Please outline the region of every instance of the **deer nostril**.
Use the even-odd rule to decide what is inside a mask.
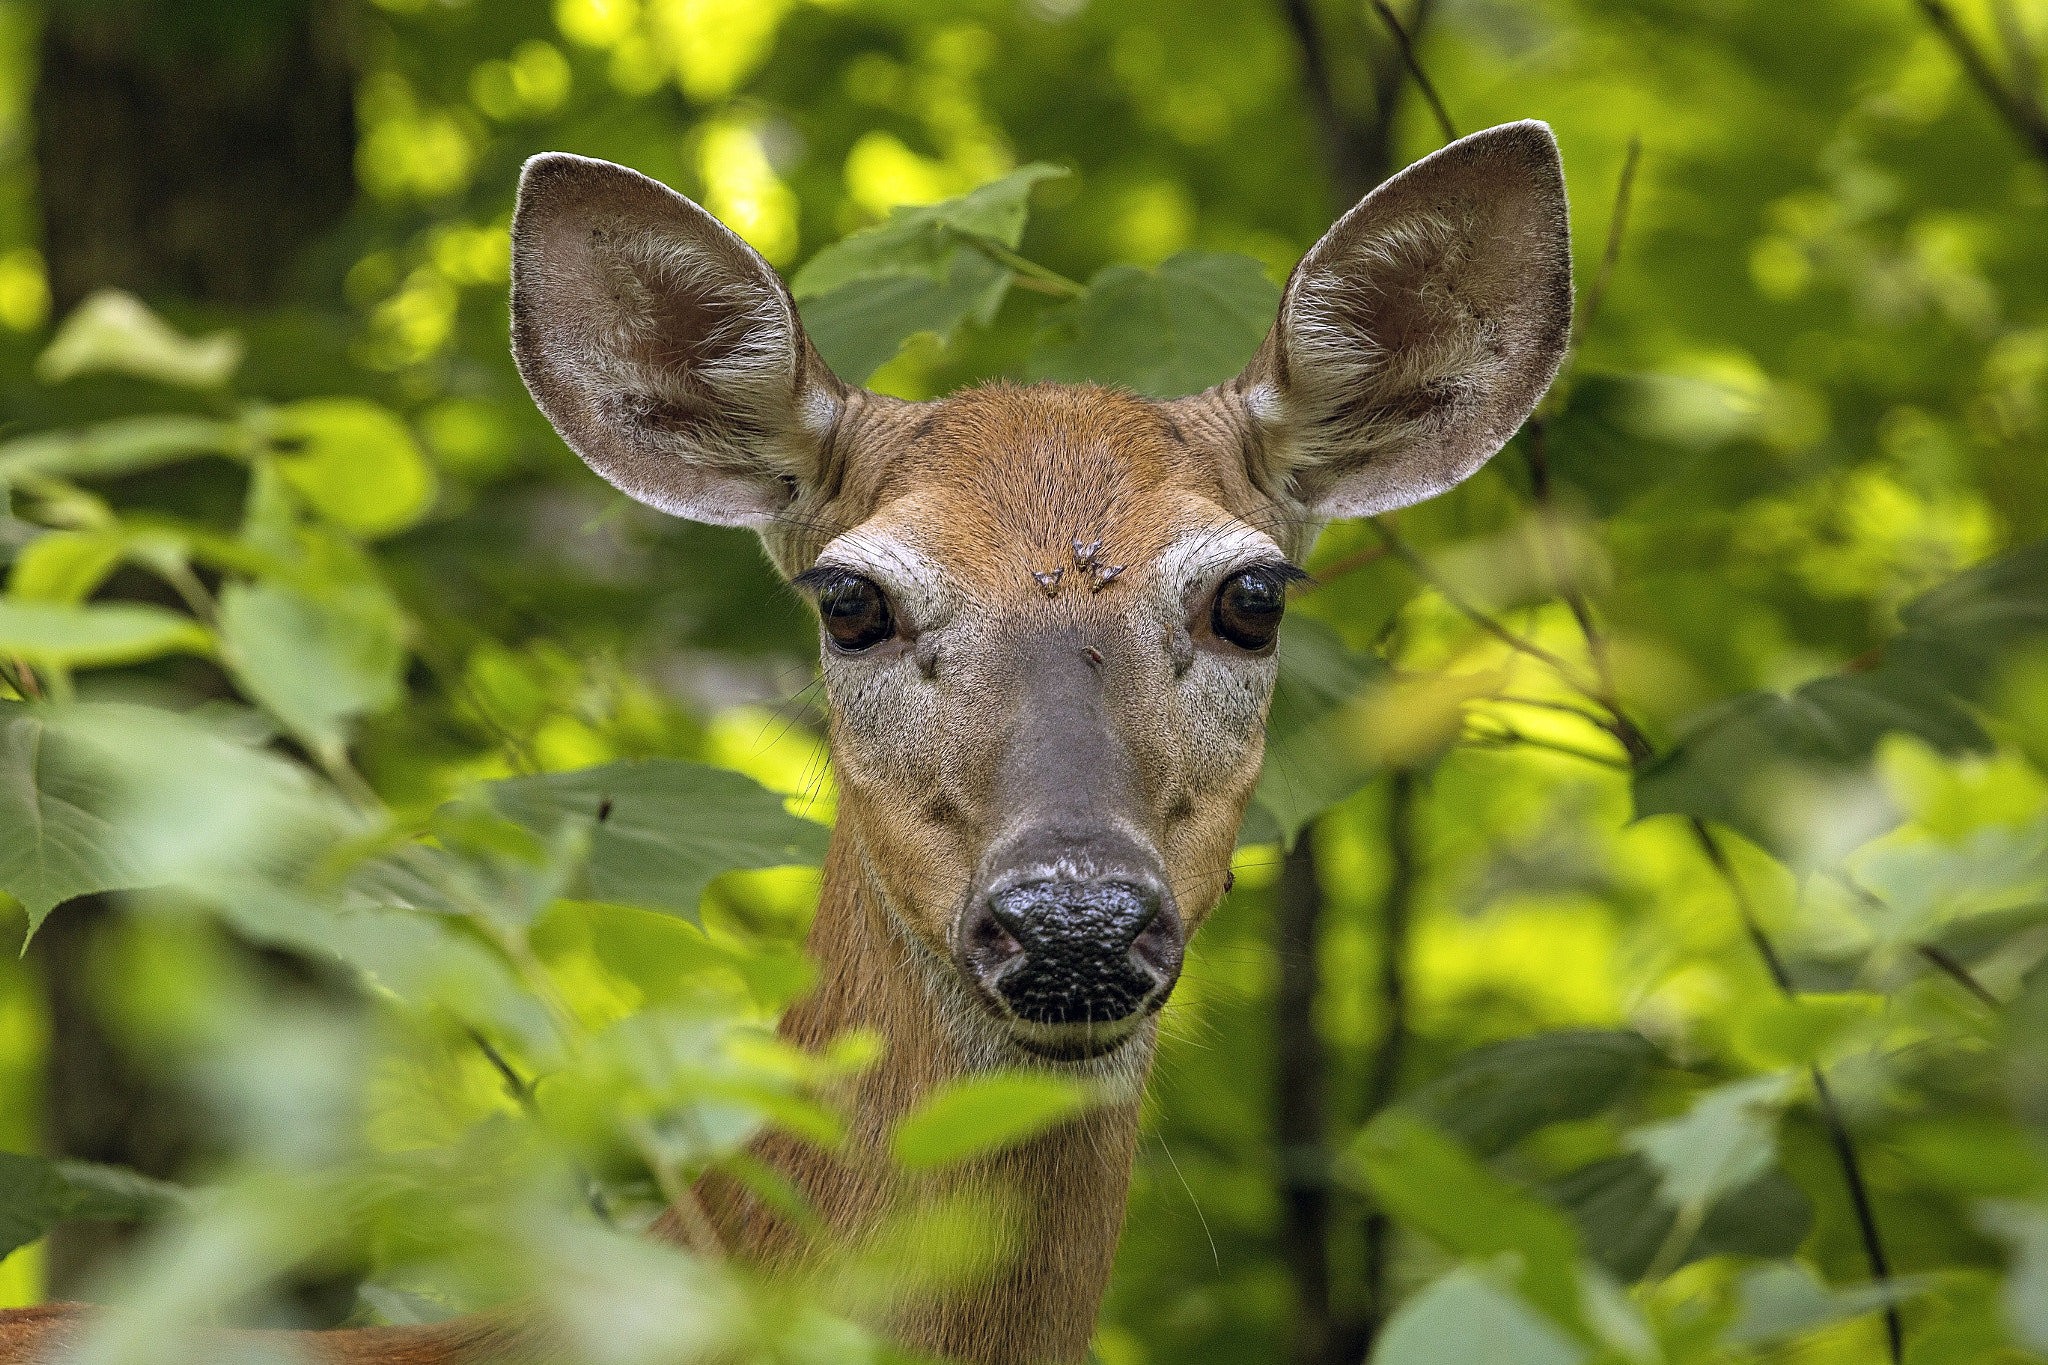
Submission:
[[[1109,1022],[1130,1017],[1176,979],[1181,962],[1182,934],[1177,916],[1167,909],[1159,889],[1129,881],[1048,879],[1006,888],[987,897],[964,934],[965,963],[983,985],[1021,1019],[1046,1024]]]

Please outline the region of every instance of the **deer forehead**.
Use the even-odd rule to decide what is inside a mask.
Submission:
[[[1232,566],[1281,559],[1282,548],[1258,526],[1273,522],[1274,507],[1244,478],[1242,455],[1198,429],[1191,435],[1165,406],[1093,386],[1038,385],[1027,388],[994,386],[930,404],[895,405],[865,414],[840,443],[839,495],[825,520],[849,527],[822,547],[812,562],[869,576],[891,592],[908,617],[926,629],[963,608],[1033,610],[1059,617],[1113,612],[1139,598],[1174,597]]]

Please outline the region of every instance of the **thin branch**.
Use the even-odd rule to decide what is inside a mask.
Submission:
[[[1440,97],[1416,56],[1408,33],[1385,0],[1372,0],[1373,7],[1382,21],[1391,30],[1404,62],[1430,107],[1446,142],[1456,141],[1459,135]]]
[[[2031,152],[2048,164],[2048,118],[2033,90],[2009,88],[1993,69],[1988,58],[1962,27],[1944,0],[1917,0],[1919,7],[1990,104]]]
[[[1874,1280],[1882,1286],[1891,1282],[1890,1265],[1849,1130],[1820,1066],[1816,1062],[1809,1069],[1821,1113],[1845,1180],[1863,1247]],[[1699,844],[1735,900],[1744,928],[1781,993],[1790,1001],[1800,996],[1783,962],[1758,919],[1746,889],[1709,826],[1695,816],[1689,821]],[[1896,1303],[1887,1303],[1884,1310],[1891,1365],[1903,1365],[1903,1328]]]
[[[1483,630],[1511,648],[1545,664],[1582,692],[1590,691],[1571,664],[1554,653],[1516,634],[1466,600],[1432,571],[1425,561],[1401,539],[1388,521],[1380,517],[1368,519],[1382,537],[1389,551],[1438,592],[1455,609]]]
[[[1915,943],[1915,950],[1924,959],[1948,976],[1994,1013],[2002,1010],[2001,1002],[1975,978],[1965,965],[1937,945],[1925,943]]]
[[[1632,772],[1635,766],[1625,759],[1601,754],[1564,743],[1531,737],[1507,725],[1496,732],[1476,732],[1462,741],[1469,747],[1482,748],[1526,747],[1555,753],[1624,772]]]
[[[1853,1143],[1842,1115],[1819,1065],[1810,1066],[1810,1073],[1830,1139],[1844,1173],[1863,1246],[1875,1281],[1882,1286],[1891,1282],[1891,1271]],[[1902,1365],[1904,1358],[1903,1325],[1896,1302],[1888,1301],[1883,1308],[1891,1365]]]
[[[1913,946],[1919,956],[1949,977],[1995,1014],[2001,1010],[2001,1003],[1969,970],[1964,964],[1938,945],[1917,941]],[[1884,900],[1852,874],[1841,869],[1829,872],[1830,877],[1867,906],[1880,913],[1888,913],[1891,909]]]
[[[1088,292],[1086,286],[1032,261],[997,241],[977,233],[966,232],[955,229],[955,235],[997,263],[1011,270],[1017,276],[1015,283],[1020,287],[1067,298],[1079,298]]]
[[[1576,353],[1599,310],[1620,256],[1632,201],[1633,186],[1641,155],[1641,138],[1632,134],[1618,182],[1614,207],[1610,219],[1608,234],[1598,270],[1571,328],[1568,355]]]
[[[512,1097],[529,1119],[539,1123],[541,1116],[533,1083],[522,1076],[480,1030],[465,1022],[463,1029],[503,1080]],[[586,1203],[599,1221],[609,1227],[615,1225],[601,1183],[579,1164],[573,1168],[584,1189]]]
[[[1993,0],[1993,13],[2010,61],[2015,85],[2023,98],[2037,99],[2041,82],[2041,72],[2039,60],[2017,11],[2010,0]]]
[[[537,1113],[532,1085],[518,1073],[481,1031],[465,1023],[464,1030],[502,1079],[511,1095],[523,1110],[532,1115]]]
[[[1818,1102],[1847,1185],[1865,1254],[1876,1282],[1890,1284],[1890,1267],[1849,1130],[1818,1064],[1809,1068]],[[1607,728],[1626,748],[1633,767],[1639,769],[1655,759],[1655,748],[1620,706],[1604,642],[1589,609],[1574,585],[1566,582],[1565,594],[1599,676],[1598,690],[1589,689],[1565,675],[1582,694],[1605,710],[1613,721]],[[1734,899],[1743,929],[1779,991],[1790,1001],[1799,994],[1783,961],[1761,923],[1745,887],[1708,824],[1697,816],[1689,819],[1695,838]],[[1527,446],[1533,493],[1538,504],[1547,510],[1550,492],[1544,445],[1547,424],[1541,417],[1531,422]],[[1633,148],[1618,188],[1616,211],[1610,224],[1609,254],[1617,255],[1636,163]],[[1891,1365],[1904,1365],[1903,1326],[1895,1303],[1884,1307]],[[1932,13],[1940,9],[1939,0],[1920,0]],[[1603,256],[1603,272],[1596,285],[1604,292],[1607,256]]]
[[[1547,710],[1576,717],[1611,734],[1610,724],[1607,718],[1574,704],[1546,699],[1526,697],[1512,694],[1500,694],[1484,699],[1497,704],[1527,707]]]
[[[1386,544],[1363,548],[1336,561],[1317,574],[1310,580],[1299,585],[1296,590],[1296,596],[1305,595],[1317,591],[1334,580],[1386,557],[1392,552]]]

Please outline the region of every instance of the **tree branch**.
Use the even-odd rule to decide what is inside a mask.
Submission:
[[[1415,54],[1409,34],[1385,0],[1372,0],[1373,8],[1392,33],[1404,63],[1430,107],[1445,141],[1455,141],[1459,135],[1441,99]]]
[[[1383,538],[1388,550],[1433,588],[1457,611],[1483,630],[1511,648],[1549,666],[1576,689],[1585,692],[1589,690],[1574,668],[1558,655],[1513,632],[1472,604],[1435,574],[1420,556],[1400,538],[1390,522],[1380,516],[1368,519]]]
[[[1891,1282],[1889,1262],[1851,1135],[1818,1062],[1808,1067],[1820,1110],[1845,1180],[1863,1248],[1874,1280],[1882,1286]],[[1706,821],[1694,816],[1690,821],[1695,837],[1736,903],[1743,926],[1781,994],[1788,1000],[1798,1000],[1799,992],[1757,916],[1746,889]],[[1902,1323],[1896,1303],[1887,1303],[1884,1310],[1891,1365],[1902,1365],[1904,1358]]]
[[[1599,310],[1619,259],[1632,203],[1632,190],[1642,151],[1640,135],[1632,135],[1625,156],[1601,261],[1593,282],[1573,321],[1568,346],[1567,365],[1576,353]]]
[[[2010,89],[1991,67],[1989,59],[1962,27],[1944,0],[1917,0],[1920,9],[1954,54],[1972,80],[2016,136],[2036,156],[2048,164],[2048,118],[2032,88]]]
[[[1348,112],[1339,97],[1329,59],[1329,44],[1310,0],[1281,0],[1280,9],[1301,53],[1304,87],[1340,210],[1350,207],[1385,178],[1390,168],[1392,111],[1401,65],[1398,57],[1374,65],[1374,113],[1367,119]],[[1429,0],[1417,5],[1417,25]]]

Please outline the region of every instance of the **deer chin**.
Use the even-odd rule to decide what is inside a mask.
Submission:
[[[1157,1033],[1153,1021],[1159,1004],[1154,1004],[1121,1020],[1072,1024],[1043,1024],[1011,1017],[1002,1019],[1013,1044],[1024,1053],[1042,1063],[1086,1063],[1110,1057],[1141,1042],[1147,1047]]]

